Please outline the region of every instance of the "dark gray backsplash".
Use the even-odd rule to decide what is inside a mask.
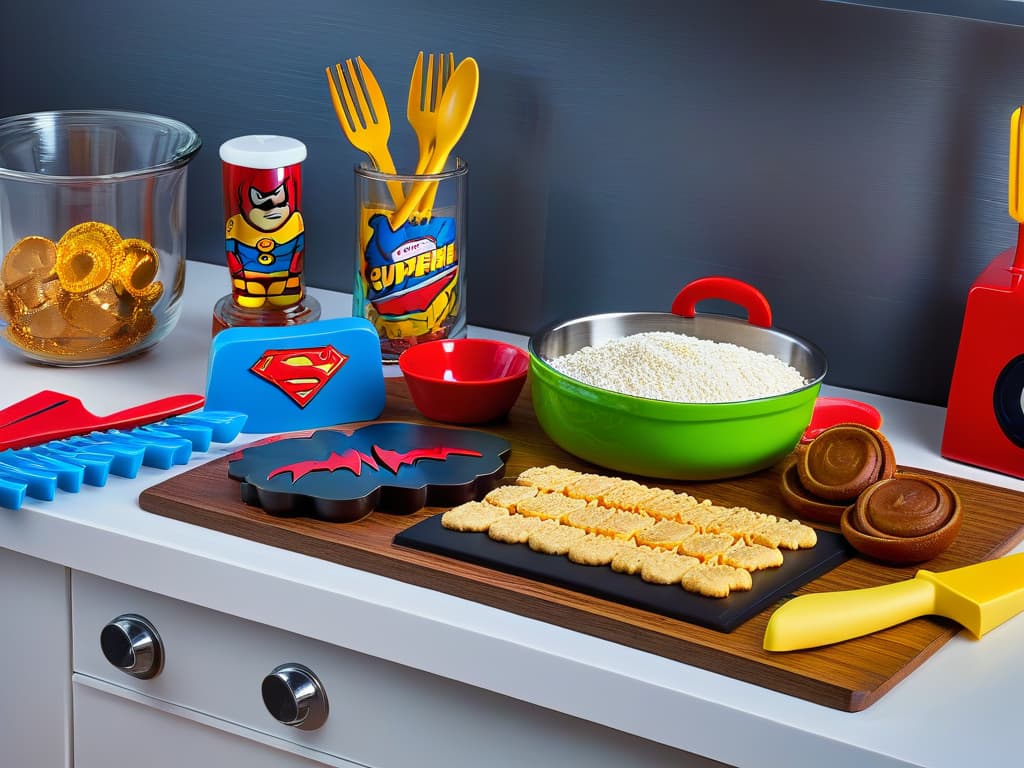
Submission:
[[[1009,115],[1024,98],[1024,28],[824,2],[538,0],[463,2],[446,0],[363,3],[299,0],[289,3],[110,0],[76,3],[43,0],[4,3],[4,30],[11,44],[0,47],[0,115],[59,108],[122,108],[162,113],[190,123],[205,141],[189,180],[189,258],[223,264],[219,143],[246,133],[283,133],[309,145],[304,181],[308,282],[350,291],[353,267],[353,165],[359,158],[338,127],[327,93],[323,67],[359,53],[373,67],[392,107],[394,154],[408,158],[416,144],[403,116],[408,78],[417,50],[452,50],[479,60],[483,81],[474,119],[458,150],[470,165],[469,321],[527,333],[556,318],[616,310],[667,310],[679,287],[707,273],[736,276],[762,289],[774,308],[776,325],[818,343],[830,359],[829,383],[934,403],[945,403],[968,288],[985,265],[1017,236],[1006,203]],[[734,311],[712,301],[701,310]]]

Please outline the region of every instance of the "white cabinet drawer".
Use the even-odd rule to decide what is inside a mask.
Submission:
[[[72,612],[75,672],[330,755],[377,768],[452,768],[485,765],[496,768],[526,765],[649,766],[716,765],[703,759],[572,717],[380,659],[74,571],[72,578]],[[321,682],[329,701],[329,714],[322,727],[308,731],[281,724],[270,715],[261,698],[261,682],[276,666],[295,662],[312,670]],[[124,613],[144,616],[158,632],[165,651],[161,672],[152,679],[134,679],[110,664],[101,651],[99,637],[105,624]]]
[[[332,759],[252,731],[82,675],[75,675],[73,688],[75,701],[74,728],[75,768],[107,768],[124,765],[143,765],[147,768],[180,768],[184,766],[242,766],[248,768],[322,768],[325,764],[339,768],[361,768],[352,763]]]
[[[0,766],[61,768],[71,765],[69,736],[71,719],[69,583],[68,571],[63,567],[0,547],[0,674],[4,687],[0,702]],[[10,510],[0,509],[1,514],[12,515]]]

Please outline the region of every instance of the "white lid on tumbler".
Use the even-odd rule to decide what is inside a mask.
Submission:
[[[304,143],[294,138],[276,135],[247,135],[229,139],[222,144],[219,151],[221,160],[232,165],[256,169],[273,169],[298,164],[306,159],[307,151]]]

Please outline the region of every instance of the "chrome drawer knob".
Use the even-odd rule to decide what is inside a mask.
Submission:
[[[100,643],[103,654],[111,664],[127,674],[140,679],[148,679],[154,677],[160,672],[164,656],[162,642],[154,627],[143,617],[132,614],[124,614],[110,621],[100,632]]]
[[[314,730],[323,725],[328,715],[328,700],[322,684],[315,674],[308,668],[299,664],[292,663],[279,666],[263,679],[261,688],[262,698],[267,709],[273,717],[283,724],[306,730]]]

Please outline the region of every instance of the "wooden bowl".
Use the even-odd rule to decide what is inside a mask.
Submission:
[[[850,502],[838,503],[818,498],[806,491],[800,480],[798,468],[798,457],[792,457],[786,461],[781,471],[780,492],[786,504],[803,518],[838,525],[843,514]]]

